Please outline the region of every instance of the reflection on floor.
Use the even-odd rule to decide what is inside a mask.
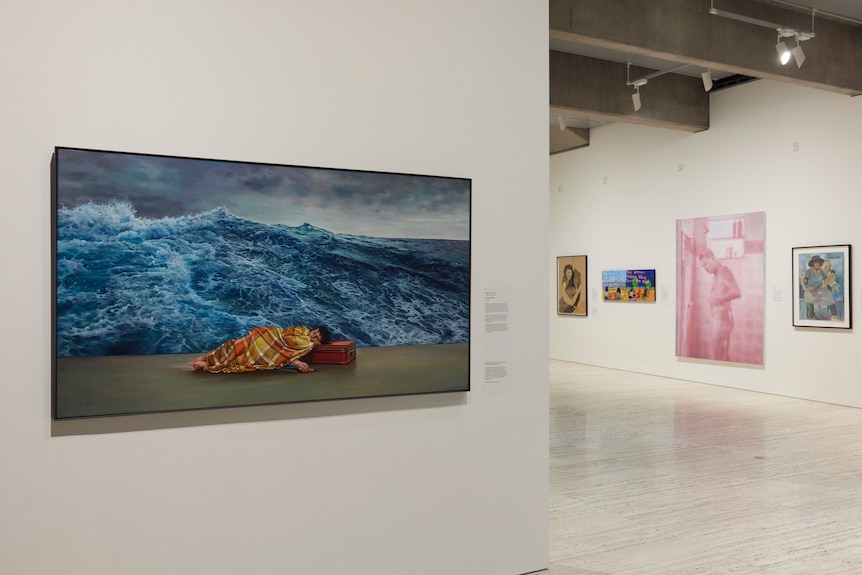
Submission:
[[[552,360],[550,394],[551,458],[551,543],[549,575],[686,574],[862,574],[862,426],[862,410]]]

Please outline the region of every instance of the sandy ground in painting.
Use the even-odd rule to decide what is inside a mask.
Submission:
[[[110,356],[91,358],[61,358],[57,362],[58,384],[55,396],[57,419],[270,404],[455,391],[465,391],[469,384],[469,343],[440,345],[358,348],[356,361],[346,365],[313,365],[315,372],[303,374],[283,371],[273,371],[231,374],[213,374],[191,370],[191,362],[197,355]]]

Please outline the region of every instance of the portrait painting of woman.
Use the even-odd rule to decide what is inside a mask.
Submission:
[[[557,315],[587,316],[587,308],[586,279],[587,275],[587,256],[581,256],[557,257]]]

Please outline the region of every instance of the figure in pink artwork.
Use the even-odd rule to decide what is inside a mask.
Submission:
[[[704,269],[713,276],[708,295],[710,310],[712,337],[712,359],[724,361],[730,361],[728,351],[730,339],[734,326],[731,302],[741,297],[741,291],[734,275],[731,270],[716,260],[714,253],[708,248],[702,248],[698,254],[698,259]]]

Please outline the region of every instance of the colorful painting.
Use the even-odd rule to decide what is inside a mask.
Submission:
[[[850,251],[851,245],[833,245],[829,246],[801,247],[792,249],[793,261],[793,290],[794,298],[793,325],[800,327],[839,328],[847,329],[851,328]]]
[[[763,365],[764,333],[764,261],[765,215],[762,211],[731,215],[677,220],[677,262],[676,355],[680,357],[759,365]]]
[[[639,269],[637,270],[602,270],[602,297],[604,301],[619,302],[656,302],[655,269]]]
[[[214,160],[57,147],[53,158],[54,414],[56,419],[469,390],[471,183],[470,179]],[[308,365],[310,338],[318,325],[326,328],[333,340],[355,340],[358,359],[350,365]],[[218,348],[227,373],[211,373],[201,358]]]
[[[588,316],[587,283],[587,255],[575,256],[557,257],[557,314],[564,316]]]

